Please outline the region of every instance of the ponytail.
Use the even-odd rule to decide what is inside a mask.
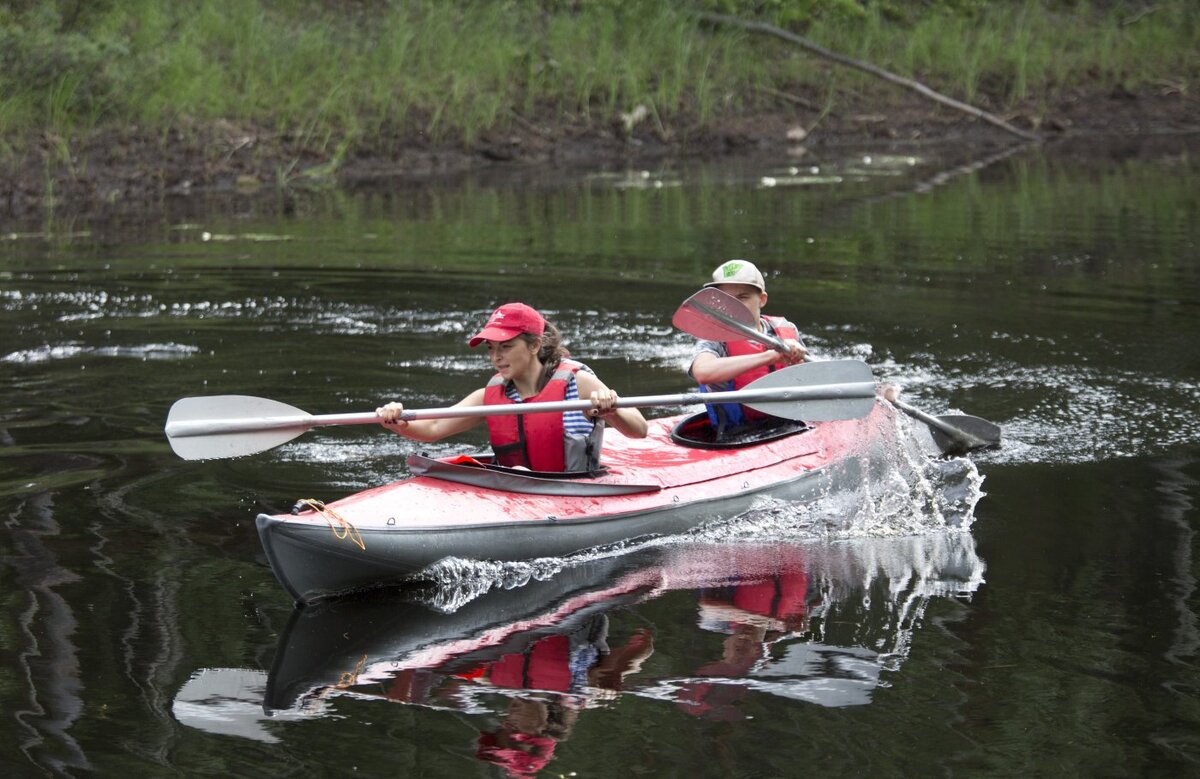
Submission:
[[[561,333],[555,325],[547,321],[541,337],[526,333],[519,336],[524,342],[531,346],[541,343],[537,357],[543,365],[543,371],[538,383],[538,392],[546,386],[559,366],[561,360],[569,355],[568,351],[563,347]]]

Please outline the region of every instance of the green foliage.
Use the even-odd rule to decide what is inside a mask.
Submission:
[[[767,22],[788,29],[804,28],[822,19],[857,19],[864,15],[863,5],[856,0],[701,0],[697,6],[702,10],[743,18]]]
[[[867,76],[832,67],[787,44],[722,25],[699,24],[692,11],[713,11],[763,21],[798,31],[821,45],[921,80],[962,99],[1002,106],[1049,98],[1072,83],[1100,81],[1130,88],[1166,81],[1185,91],[1200,75],[1200,21],[1190,0],[1163,0],[1150,10],[1097,0],[995,0],[698,0],[668,4],[655,0],[458,0],[454,2],[374,0],[10,0],[0,7],[0,136],[45,128],[64,134],[104,121],[164,128],[190,120],[228,119],[258,124],[315,149],[333,150],[419,132],[437,139],[473,140],[482,133],[552,112],[561,120],[631,122],[634,115],[660,135],[764,104],[775,94],[805,87],[836,99],[840,86],[875,95],[889,93]]]
[[[0,8],[0,96],[0,131],[33,124],[59,129],[77,122],[91,125],[103,111],[106,96],[114,87],[108,63],[129,53],[121,39],[90,34],[77,29],[81,23],[79,12],[65,16],[59,6],[73,6],[65,3],[12,3],[6,8]]]

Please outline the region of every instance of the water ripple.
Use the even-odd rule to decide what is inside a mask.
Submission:
[[[31,364],[70,359],[87,356],[124,358],[144,361],[155,360],[175,360],[184,359],[200,351],[196,346],[170,343],[163,344],[159,343],[126,346],[90,347],[75,343],[65,343],[45,346],[12,352],[0,358],[0,362],[19,364]]]

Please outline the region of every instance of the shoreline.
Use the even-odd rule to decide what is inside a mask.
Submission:
[[[659,165],[670,161],[711,160],[763,154],[798,160],[838,149],[937,150],[939,156],[965,161],[1039,143],[1023,140],[996,127],[922,101],[910,100],[881,107],[843,105],[823,118],[800,107],[725,119],[694,128],[662,127],[648,120],[633,125],[573,122],[561,117],[514,117],[508,129],[483,132],[470,144],[428,141],[422,134],[394,138],[380,148],[349,150],[343,157],[307,147],[264,128],[222,120],[183,124],[166,132],[128,128],[102,129],[70,142],[45,133],[14,151],[0,166],[0,215],[7,223],[32,224],[66,214],[75,220],[98,221],[135,215],[147,220],[169,213],[170,201],[201,195],[261,196],[265,194],[345,190],[459,175],[479,171],[540,167],[605,168]],[[1099,146],[1174,140],[1168,145],[1200,150],[1200,100],[1166,92],[1076,94],[1046,112],[1011,110],[1005,118],[1042,136],[1041,145],[1047,148],[1093,142]],[[1049,117],[1035,128],[1029,118],[1037,114]]]

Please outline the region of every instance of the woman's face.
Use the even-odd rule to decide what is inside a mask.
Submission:
[[[525,375],[536,358],[537,346],[528,344],[520,335],[506,341],[500,342],[490,340],[486,342],[489,360],[498,373],[506,380],[510,380],[517,376]]]

